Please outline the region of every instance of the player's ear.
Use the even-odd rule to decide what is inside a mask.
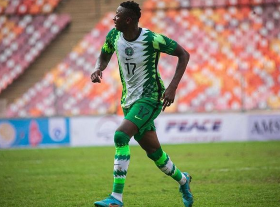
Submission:
[[[126,23],[129,24],[134,20],[130,17],[127,17],[126,19]]]

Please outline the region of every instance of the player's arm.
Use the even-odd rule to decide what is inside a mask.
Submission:
[[[189,54],[183,47],[178,44],[177,45],[177,46],[173,53],[170,55],[177,56],[178,58],[178,60],[175,73],[169,85],[165,91],[162,98],[163,100],[163,108],[162,110],[164,111],[166,107],[171,105],[174,102],[176,90],[178,87],[180,81],[186,69],[186,67],[188,63],[190,55]]]
[[[102,76],[102,72],[107,66],[112,56],[112,54],[101,51],[101,52],[96,62],[94,71],[91,75],[91,81],[94,83],[101,83]]]

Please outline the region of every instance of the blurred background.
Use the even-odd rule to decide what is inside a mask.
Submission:
[[[108,31],[114,27],[112,19],[118,6],[124,0],[0,0],[0,148],[24,146],[41,146],[57,144],[71,145],[95,145],[112,144],[111,134],[122,118],[120,100],[122,87],[119,77],[117,60],[115,54],[104,73],[102,84],[93,84],[89,79]],[[280,140],[280,0],[137,0],[142,9],[140,26],[165,35],[177,41],[190,53],[190,61],[177,91],[176,102],[158,118],[157,126],[160,134],[168,138],[161,140],[166,143],[180,142],[263,140]],[[162,53],[158,68],[166,85],[170,82],[175,70],[177,59]],[[103,137],[101,141],[95,141]]]

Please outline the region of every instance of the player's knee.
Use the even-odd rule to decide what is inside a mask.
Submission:
[[[154,152],[146,155],[148,156],[148,157],[154,161],[156,161],[160,159],[163,153],[163,151],[161,147],[159,148]]]
[[[114,136],[114,140],[115,146],[119,147],[123,146],[128,145],[129,141],[130,141],[130,137],[125,133],[121,131],[116,131]]]

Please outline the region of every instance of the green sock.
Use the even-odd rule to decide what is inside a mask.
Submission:
[[[127,135],[121,132],[117,132],[118,136],[122,136],[123,137],[125,141],[120,143],[116,143],[115,148],[116,149],[114,163],[114,176],[113,193],[117,193],[122,194],[123,192],[125,181],[130,159],[130,149],[128,144],[129,140],[129,136],[128,138]]]
[[[148,157],[152,159],[155,163],[158,168],[167,175],[171,177],[175,180],[181,185],[185,184],[186,180],[185,176],[180,171],[171,160],[167,154],[160,148],[155,152],[153,153],[148,155]]]

